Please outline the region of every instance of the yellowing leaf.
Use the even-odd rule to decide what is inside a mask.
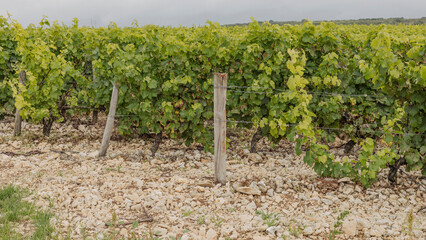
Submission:
[[[424,65],[422,65],[420,69],[420,74],[422,79],[425,80],[426,80],[426,66]]]
[[[399,78],[400,77],[400,73],[397,69],[393,69],[389,71],[390,76],[391,76],[395,78]]]
[[[322,155],[318,157],[318,161],[324,164],[325,164],[327,160],[327,156],[326,155]]]

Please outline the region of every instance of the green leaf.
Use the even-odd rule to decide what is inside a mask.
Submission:
[[[425,65],[421,65],[423,66],[420,66],[420,74],[422,79],[425,80],[426,80],[426,66]]]
[[[366,138],[362,143],[361,141],[361,144],[364,150],[371,153],[373,152],[375,146],[374,141],[374,140],[370,138]]]
[[[422,146],[420,149],[420,153],[423,154],[425,154],[426,152],[426,146]]]
[[[390,143],[392,143],[393,139],[393,135],[391,134],[386,134],[384,138],[384,141],[389,144]]]
[[[314,159],[313,159],[311,151],[307,151],[305,156],[304,158],[304,162],[310,166],[312,166],[312,165],[314,161]]]
[[[325,164],[327,160],[327,156],[326,155],[322,155],[318,157],[318,161],[321,163]]]
[[[134,221],[132,224],[132,229],[136,229],[137,228],[139,224],[138,221]]]
[[[297,138],[299,139],[296,139],[296,145],[295,150],[297,155],[300,155],[302,152],[301,147],[302,143],[302,139],[301,138]]]
[[[149,84],[148,82],[148,87],[151,89],[153,89],[157,87],[157,81],[153,79],[150,79]]]
[[[394,77],[395,78],[399,78],[400,76],[400,72],[396,69],[391,69],[389,72],[390,76]]]

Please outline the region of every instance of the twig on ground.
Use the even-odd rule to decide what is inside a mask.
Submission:
[[[78,154],[81,153],[76,151],[72,151],[70,150],[71,151],[60,150],[53,149],[50,151],[62,154],[64,154],[68,155],[67,152],[70,153],[74,154]]]
[[[126,222],[122,222],[115,224],[118,226],[122,226],[131,225],[135,223],[133,222],[139,222],[137,223],[146,222],[151,222],[154,220],[151,218],[142,218],[138,219],[126,219]],[[110,226],[110,224],[109,223],[105,223],[105,226]]]
[[[142,218],[130,219],[126,219],[125,218],[126,222],[122,222],[115,224],[118,226],[122,226],[131,225],[135,223],[136,222],[140,223],[143,222],[153,222],[153,218],[148,214],[144,206],[142,206],[143,211],[145,216],[141,217]],[[112,224],[108,223],[105,223],[105,226],[109,226]]]
[[[152,223],[153,219],[147,212],[144,206],[142,206],[142,208],[146,217],[147,217],[148,220],[149,218]]]
[[[15,156],[30,156],[39,154],[43,154],[46,152],[42,152],[38,150],[35,150],[31,151],[24,153],[7,152],[0,152],[0,154],[4,154],[5,155],[14,157]]]
[[[402,173],[408,176],[409,177],[414,178],[412,177],[416,178],[414,177],[420,177],[421,179],[421,176],[414,176],[409,174],[401,169],[399,169],[401,173]],[[426,186],[420,181],[418,181],[414,180],[414,182],[416,182],[422,187],[425,189],[426,189]]]

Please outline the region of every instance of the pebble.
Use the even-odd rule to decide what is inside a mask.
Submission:
[[[165,236],[167,234],[168,230],[164,228],[160,227],[158,227],[154,229],[153,232],[155,235],[160,236]]]
[[[217,240],[217,232],[213,229],[210,228],[207,232],[206,236],[206,240]]]
[[[92,151],[87,154],[87,157],[90,158],[97,158],[99,156],[99,152],[97,149],[96,151]]]
[[[128,234],[128,230],[126,228],[122,228],[120,231],[120,235],[124,236],[125,238]]]
[[[262,161],[262,157],[259,154],[255,153],[252,153],[248,154],[248,160],[252,162],[253,163],[258,163]]]
[[[370,235],[376,237],[382,236],[384,232],[385,231],[383,227],[377,225],[373,226],[370,230]]]
[[[273,189],[269,189],[267,192],[267,195],[271,197],[275,196],[274,195],[274,190]]]
[[[223,236],[227,236],[231,235],[234,230],[235,230],[233,226],[226,225],[221,228],[221,233]]]
[[[334,202],[328,199],[321,199],[322,202],[327,205],[332,205],[333,203]]]
[[[268,228],[267,227],[266,232],[267,232],[272,235],[274,236],[283,228],[280,226],[272,226]]]
[[[310,226],[306,227],[303,231],[304,235],[308,236],[313,234],[314,233],[314,229],[311,227]]]
[[[245,224],[250,222],[251,220],[252,222],[253,216],[254,215],[245,214],[243,214],[239,216],[239,220],[243,223]]]
[[[253,235],[253,240],[269,240],[271,239],[267,236],[259,235],[255,235],[254,237]]]
[[[261,182],[260,180],[257,184],[258,187],[261,192],[263,193],[267,192],[268,188],[268,187],[263,180]]]
[[[237,187],[234,189],[238,192],[250,195],[260,195],[261,193],[261,191],[259,189],[251,187]]]
[[[250,202],[246,207],[248,209],[253,211],[257,209],[257,207],[255,203],[254,202]]]
[[[344,234],[351,236],[355,236],[357,233],[357,221],[355,220],[345,220],[342,225],[342,230]]]

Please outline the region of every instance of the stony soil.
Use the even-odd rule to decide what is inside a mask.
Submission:
[[[53,221],[62,237],[68,234],[74,239],[81,239],[87,236],[101,239],[113,235],[114,228],[106,225],[116,215],[119,220],[115,229],[119,237],[148,236],[166,239],[170,236],[185,239],[328,239],[340,213],[346,210],[350,212],[344,219],[342,225],[337,228],[344,233],[336,235],[336,239],[411,239],[426,239],[426,231],[425,188],[426,181],[421,179],[419,172],[411,172],[407,175],[399,175],[400,185],[392,186],[385,180],[386,172],[381,173],[379,182],[368,189],[344,179],[337,180],[320,177],[293,152],[291,143],[283,142],[271,149],[268,143],[260,141],[260,154],[250,154],[247,149],[251,133],[230,130],[231,147],[228,151],[228,182],[226,186],[214,185],[213,180],[213,162],[211,154],[202,152],[197,145],[187,147],[176,141],[164,141],[155,157],[150,156],[151,140],[135,139],[123,139],[114,134],[107,156],[99,160],[97,156],[102,134],[104,121],[100,121],[96,126],[76,123],[55,124],[50,138],[41,137],[41,126],[24,123],[22,137],[13,137],[13,118],[0,122],[0,185],[13,184],[32,190],[30,199],[55,213]],[[135,219],[146,220],[144,209],[153,218],[153,222],[142,222],[137,225],[132,224]],[[408,220],[411,210],[413,214],[412,229]],[[263,220],[260,212],[271,215]]]

